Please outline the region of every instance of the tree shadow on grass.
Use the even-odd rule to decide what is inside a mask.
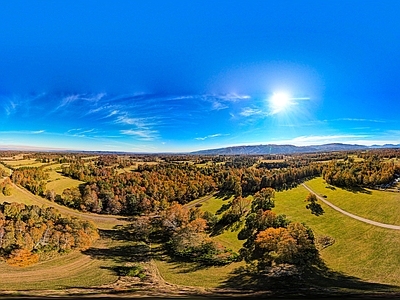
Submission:
[[[122,227],[115,229],[98,229],[100,237],[103,239],[110,239],[118,241],[132,241],[133,239],[131,234],[128,230],[124,230],[124,227],[120,226]]]
[[[367,195],[372,194],[372,192],[368,190],[363,187],[357,186],[353,186],[355,187],[342,187],[342,189],[343,189],[350,192],[354,193],[358,193],[369,194]]]
[[[183,261],[172,259],[167,259],[169,260],[164,260],[170,265],[172,265],[171,269],[176,270],[177,273],[189,273],[209,268],[210,267],[206,265],[193,262]]]
[[[115,246],[109,247],[90,247],[89,249],[82,251],[83,254],[88,255],[95,259],[104,260],[110,260],[117,263],[134,262],[146,262],[160,255],[163,250],[160,246],[156,247],[152,247],[148,244],[143,242],[134,242],[130,233],[122,228],[119,230],[108,230],[100,229],[99,232],[101,239],[116,241]]]
[[[306,298],[345,297],[367,298],[371,296],[376,297],[380,296],[391,297],[400,293],[400,288],[396,286],[384,284],[367,282],[356,277],[350,276],[330,270],[322,262],[321,264],[304,269],[298,274],[277,277],[273,277],[258,273],[246,266],[235,269],[230,275],[228,279],[219,286],[222,288],[232,288],[246,290],[251,290],[257,292],[268,292],[268,295],[272,295],[282,297]]]
[[[220,190],[215,194],[215,198],[222,198],[223,201],[229,200],[233,195],[234,197],[234,193],[233,193],[229,191],[224,191]]]
[[[148,245],[144,244],[138,244],[134,245],[121,245],[108,248],[90,248],[82,252],[83,254],[88,255],[94,259],[107,260],[112,260],[117,263],[132,262],[145,262],[151,260],[151,255],[150,250]]]

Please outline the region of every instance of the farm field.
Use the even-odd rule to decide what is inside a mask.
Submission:
[[[20,160],[9,160],[3,161],[7,164],[15,168],[24,167],[39,167],[47,164],[49,163],[44,163],[36,161],[36,159],[24,159]]]

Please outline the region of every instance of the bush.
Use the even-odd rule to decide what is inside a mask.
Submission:
[[[119,276],[124,276],[137,277],[141,279],[145,278],[146,275],[145,275],[143,267],[139,265],[135,265],[133,266],[124,266],[116,267],[115,270]]]

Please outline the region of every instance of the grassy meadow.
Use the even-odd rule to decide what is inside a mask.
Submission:
[[[54,190],[57,194],[61,195],[64,190],[64,189],[68,188],[77,187],[81,184],[84,184],[85,182],[74,179],[64,176],[57,172],[53,170],[49,172],[50,176],[50,180],[47,182],[46,187],[47,190]]]
[[[339,207],[349,212],[362,217],[383,223],[396,225],[400,225],[400,192],[393,192],[367,189],[353,190],[347,190],[335,187],[328,188],[328,185],[320,177],[307,182],[307,185],[317,193],[321,195],[325,195],[327,200]]]
[[[316,237],[326,235],[335,239],[335,243],[331,246],[324,249],[320,252],[325,262],[332,270],[370,282],[400,285],[400,235],[400,231],[381,228],[358,221],[342,214],[334,210],[320,201],[319,202],[324,211],[324,215],[316,216],[306,209],[304,200],[309,192],[300,186],[292,190],[276,193],[275,212],[285,214],[290,220],[306,223],[313,231]],[[348,194],[339,189],[333,190],[329,193],[324,191],[325,185],[320,177],[306,183],[311,187],[326,194],[328,200],[345,209],[334,201]],[[359,201],[358,205],[362,206],[363,200],[368,194],[358,193],[352,196]],[[392,209],[388,201],[386,215],[394,219],[390,214],[397,214],[396,209]],[[353,213],[358,213],[354,209]]]

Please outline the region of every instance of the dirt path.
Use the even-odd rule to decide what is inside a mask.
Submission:
[[[39,196],[34,195],[30,192],[23,188],[12,183],[14,188],[18,190],[24,194],[30,199],[31,199],[33,203],[39,206],[51,206],[57,209],[60,213],[78,217],[88,220],[92,221],[101,229],[109,229],[116,225],[122,225],[127,223],[127,218],[122,216],[108,215],[102,215],[91,213],[87,213],[76,211],[67,207],[58,204],[45,199]]]
[[[317,198],[335,210],[339,212],[352,218],[368,224],[380,227],[396,230],[400,230],[400,226],[396,225],[387,224],[378,222],[358,216],[348,212],[336,206],[328,201],[324,198],[318,195],[318,194],[305,184],[303,182],[302,186],[308,190],[310,192],[316,195]]]

